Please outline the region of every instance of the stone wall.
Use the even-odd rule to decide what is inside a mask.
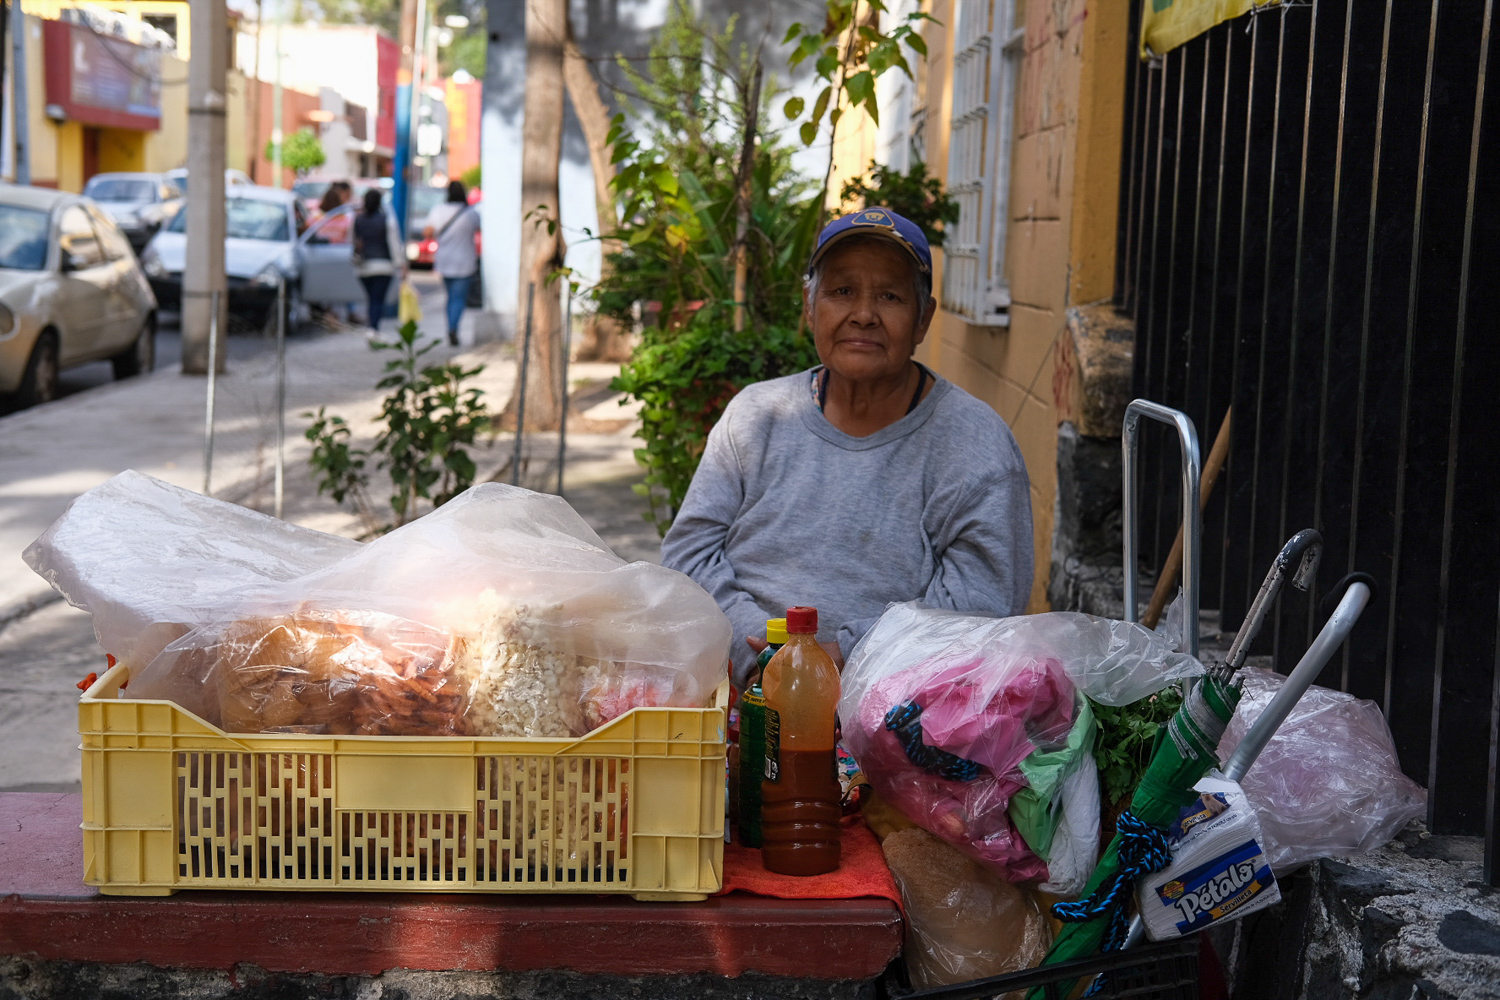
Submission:
[[[1369,855],[1321,860],[1283,880],[1284,902],[1215,933],[1215,946],[1232,976],[1234,1000],[1491,1000],[1500,994],[1500,893],[1483,882],[1480,838],[1430,836],[1415,823],[1389,845]]]

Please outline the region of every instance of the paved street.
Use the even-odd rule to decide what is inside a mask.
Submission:
[[[175,363],[176,331],[167,330],[157,372],[120,383],[107,382],[108,366],[89,366],[67,373],[68,395],[57,402],[0,418],[0,791],[75,789],[79,787],[74,683],[104,663],[87,615],[61,602],[21,560],[21,552],[62,512],[73,497],[126,469],[135,469],[190,489],[203,487],[204,378],[180,375]],[[288,521],[354,537],[364,529],[358,518],[317,493],[308,467],[304,412],[322,405],[350,420],[359,446],[372,444],[380,396],[373,390],[385,357],[369,349],[361,331],[313,329],[289,340],[287,370],[285,511]],[[570,424],[564,493],[622,558],[656,560],[659,542],[630,486],[639,481],[630,414],[605,387],[618,366],[577,363],[569,376],[581,411]],[[229,373],[218,380],[213,495],[270,513],[275,451],[275,358],[273,344],[239,334],[231,340]],[[514,352],[508,343],[451,348],[442,342],[429,356],[487,365],[478,381],[492,409],[499,410],[512,392]],[[556,489],[556,433],[530,436],[523,458],[521,485],[550,492]],[[476,451],[482,477],[509,481],[514,437],[503,433]],[[442,332],[442,285],[428,274],[416,277],[423,299],[424,333],[437,339]],[[385,495],[377,481],[371,496]]]

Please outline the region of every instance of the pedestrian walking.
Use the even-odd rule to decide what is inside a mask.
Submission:
[[[392,216],[382,209],[382,193],[378,187],[365,191],[361,213],[355,218],[352,228],[357,271],[368,298],[366,318],[369,326],[377,333],[384,315],[387,295],[391,284],[398,273],[392,248],[400,245]]]
[[[470,288],[478,275],[479,261],[474,239],[481,229],[479,213],[468,204],[466,188],[460,180],[452,180],[448,186],[447,201],[432,208],[424,223],[424,239],[436,239],[437,247],[434,257],[434,267],[443,278],[447,294],[447,327],[449,343],[456,346],[458,342],[458,329]]]

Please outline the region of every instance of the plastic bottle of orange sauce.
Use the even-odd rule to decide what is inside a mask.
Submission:
[[[835,731],[840,682],[835,662],[817,642],[817,609],[809,607],[787,608],[787,643],[767,664],[762,682],[766,716],[766,766],[762,789],[762,863],[772,872],[797,876],[823,874],[839,867],[841,796],[836,772]]]

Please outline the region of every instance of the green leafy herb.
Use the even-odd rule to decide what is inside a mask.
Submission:
[[[1147,698],[1122,707],[1109,707],[1094,703],[1094,709],[1099,728],[1094,752],[1105,794],[1109,802],[1117,804],[1137,787],[1150,761],[1158,732],[1182,704],[1181,690],[1173,686]]]

